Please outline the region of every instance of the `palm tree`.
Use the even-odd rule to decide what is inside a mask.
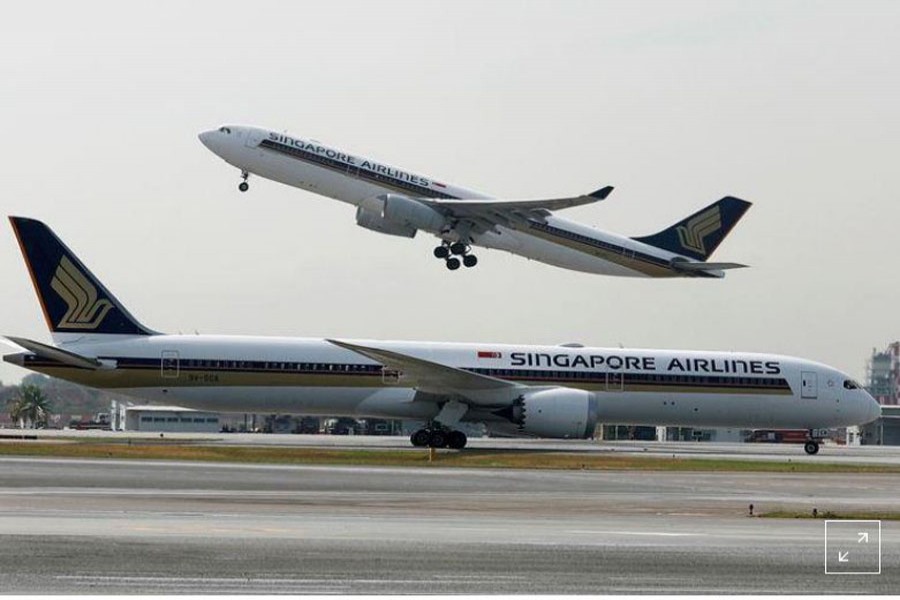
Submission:
[[[28,423],[34,428],[46,427],[51,411],[51,405],[49,400],[42,390],[37,385],[22,384],[17,395],[10,400],[10,408],[9,413],[12,420],[23,426]]]

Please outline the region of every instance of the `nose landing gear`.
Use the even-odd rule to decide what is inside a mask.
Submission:
[[[241,173],[242,182],[238,186],[239,191],[244,192],[249,191],[249,185],[247,181],[249,177],[249,172],[244,170]]]
[[[804,451],[810,455],[814,455],[818,453],[820,445],[821,439],[819,431],[821,430],[810,429],[807,433],[807,438],[804,444]]]

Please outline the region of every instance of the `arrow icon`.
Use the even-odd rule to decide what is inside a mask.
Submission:
[[[842,553],[838,552],[838,561],[841,562],[848,562],[848,557],[849,551]]]
[[[868,532],[858,532],[859,540],[858,538],[858,543],[864,543],[862,542],[868,543],[869,539],[869,535]]]

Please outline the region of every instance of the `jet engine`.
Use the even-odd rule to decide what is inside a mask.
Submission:
[[[368,198],[360,203],[356,216],[357,224],[365,228],[392,235],[413,238],[419,229],[433,232],[437,232],[444,228],[446,221],[445,217],[433,209],[405,196],[390,194],[385,194],[372,198]]]
[[[385,218],[381,210],[371,210],[361,205],[357,208],[356,221],[359,226],[385,234],[411,238],[416,237],[417,229],[404,223],[398,223]]]
[[[518,398],[504,416],[516,425],[520,434],[551,438],[572,438],[583,439],[591,436],[596,426],[599,417],[598,402],[591,392],[569,388],[557,387],[526,393]]]

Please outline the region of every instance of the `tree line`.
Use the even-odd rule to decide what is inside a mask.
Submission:
[[[20,385],[0,385],[0,414],[5,413],[16,427],[46,427],[54,422],[54,414],[68,418],[74,415],[86,418],[99,412],[108,412],[112,400],[124,400],[122,396],[35,373],[24,377]],[[66,425],[69,421],[61,421],[60,425]]]

